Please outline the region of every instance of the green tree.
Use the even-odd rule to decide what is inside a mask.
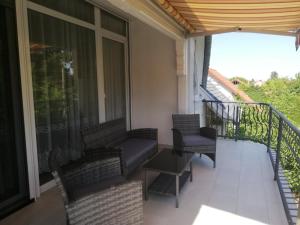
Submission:
[[[276,108],[280,111],[290,120],[298,127],[300,127],[300,73],[296,74],[294,78],[290,79],[286,78],[279,78],[277,73],[275,71],[271,73],[271,78],[265,82],[262,86],[256,86],[251,82],[249,83],[245,82],[239,85],[239,88],[244,91],[254,100],[258,102],[264,102],[272,104]]]
[[[278,79],[278,73],[276,71],[272,71],[270,76],[272,80],[273,79]]]
[[[251,82],[249,83],[245,82],[239,85],[239,88],[244,91],[254,100],[258,102],[263,102],[272,104],[276,109],[280,111],[294,124],[298,127],[300,127],[300,73],[295,74],[295,78],[280,78],[275,70],[271,75],[270,79],[265,82],[262,86],[256,86]],[[284,126],[286,136],[281,143],[281,154],[280,161],[281,165],[290,187],[299,197],[300,195],[300,166],[294,155],[300,155],[300,149],[294,146],[294,154],[290,149],[297,141],[288,138],[292,138],[292,134],[287,133],[289,129],[287,126]],[[263,128],[264,124],[268,124],[268,120],[267,117],[262,116],[257,124],[257,115],[253,112],[253,107],[248,106],[243,109],[240,124],[240,135],[244,138],[260,142],[266,143],[267,139],[267,130]],[[272,122],[276,126],[272,126],[271,139],[271,148],[275,149],[277,144],[277,135],[278,117],[273,116]],[[228,137],[233,137],[234,133],[234,126],[229,127]],[[255,112],[260,109],[254,108]],[[291,135],[291,137],[287,136]]]

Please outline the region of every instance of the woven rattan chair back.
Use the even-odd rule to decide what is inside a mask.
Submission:
[[[200,130],[200,118],[199,114],[174,114],[172,115],[173,123],[173,128],[178,129],[184,135],[199,134]]]
[[[82,139],[84,144],[84,148],[87,149],[101,147],[103,147],[110,143],[120,141],[120,139],[125,139],[127,134],[126,133],[126,122],[124,118],[123,118],[115,120],[111,121],[110,121],[91,127],[85,128],[81,130]]]

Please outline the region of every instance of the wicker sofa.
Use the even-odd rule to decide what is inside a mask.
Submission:
[[[73,225],[99,224],[106,225],[134,225],[143,224],[143,210],[142,187],[142,181],[137,181],[125,182],[125,178],[121,176],[120,162],[119,157],[112,154],[108,157],[104,157],[100,160],[96,158],[83,158],[78,161],[60,168],[59,159],[59,152],[57,149],[50,152],[49,161],[49,165],[60,192],[63,198],[65,208],[67,216],[67,223]]]
[[[102,154],[118,153],[121,160],[121,166],[123,174],[127,176],[131,173],[138,167],[146,160],[158,151],[157,129],[148,128],[140,129],[136,129],[128,131],[126,129],[126,123],[125,119],[118,119],[107,122],[101,124],[96,126],[83,129],[81,131],[82,138],[84,143],[85,155],[97,155],[99,151],[101,155]]]

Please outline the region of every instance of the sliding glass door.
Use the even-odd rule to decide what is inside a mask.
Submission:
[[[103,38],[103,63],[105,87],[105,111],[107,121],[122,118],[126,119],[126,102],[125,79],[125,57],[124,44],[107,38]]]
[[[129,96],[126,87],[127,71],[126,67],[127,59],[127,26],[127,22],[122,19],[103,10],[101,10],[101,25],[103,30],[102,44],[103,64],[104,80],[105,102],[105,111],[106,121],[122,118],[126,119],[126,110],[127,100]]]
[[[99,115],[96,64],[96,58],[95,35],[94,31],[41,13],[31,10],[28,11],[29,24],[30,46],[34,102],[38,155],[40,178],[40,183],[42,184],[52,179],[49,172],[48,161],[49,152],[53,149],[60,148],[62,153],[62,163],[67,163],[80,157],[82,152],[82,144],[80,136],[80,129],[82,128],[99,124]]]
[[[120,118],[126,119],[126,107],[128,97],[126,85],[127,56],[127,22],[103,10],[97,9],[85,1],[77,0],[45,1],[41,0],[31,0],[28,4],[28,15],[30,56],[32,76],[32,84],[36,130],[37,152],[41,186],[52,179],[48,164],[49,152],[54,149],[61,149],[61,163],[65,164],[80,157],[83,151],[83,147],[80,135],[81,128],[94,126],[102,122]]]
[[[23,123],[22,104],[18,63],[17,35],[16,32],[15,16],[14,1],[8,1],[0,2],[0,218],[29,201],[28,187],[27,182],[27,174],[24,131]]]

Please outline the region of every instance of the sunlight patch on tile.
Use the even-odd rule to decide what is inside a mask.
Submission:
[[[242,225],[240,224],[247,225],[265,225],[267,224],[251,219],[247,218],[228,212],[218,209],[203,205],[200,209],[192,225],[199,225],[203,224],[208,225],[227,224],[234,225]]]

